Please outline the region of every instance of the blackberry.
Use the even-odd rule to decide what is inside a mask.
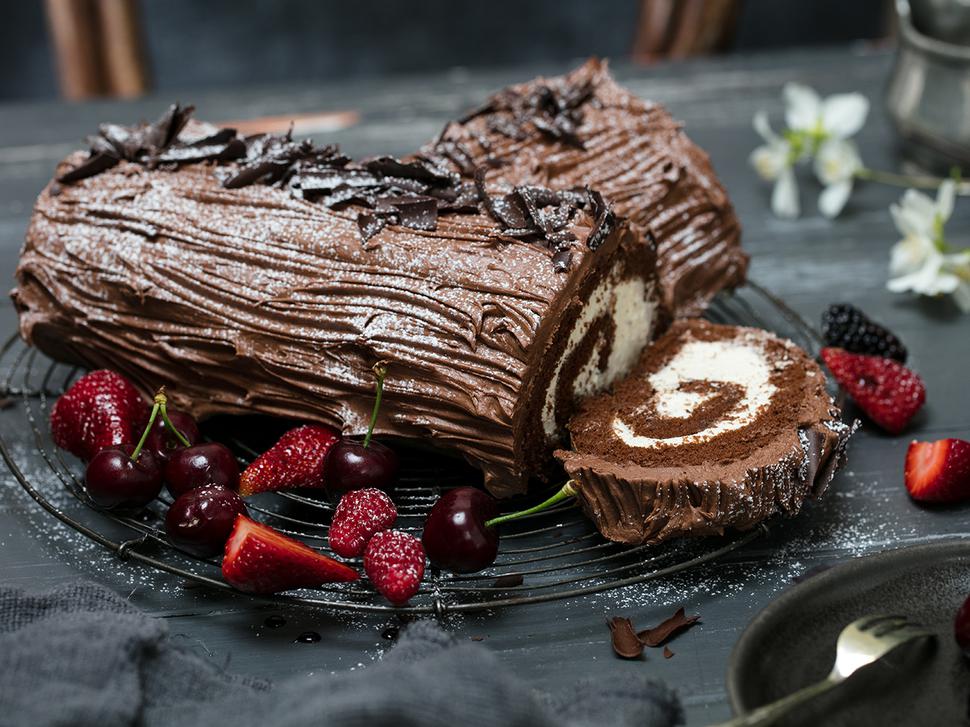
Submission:
[[[853,353],[872,355],[893,359],[904,364],[907,357],[907,350],[900,340],[889,330],[869,319],[862,311],[848,303],[832,304],[822,315],[822,331],[825,341],[828,346],[841,348]]]

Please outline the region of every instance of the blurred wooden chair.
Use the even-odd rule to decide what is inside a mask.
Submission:
[[[62,95],[72,100],[103,96],[131,97],[146,93],[149,83],[137,0],[44,0]],[[733,37],[742,0],[639,0],[639,17],[632,52],[634,61],[649,62],[666,58],[680,58],[725,50]]]
[[[725,50],[733,37],[740,8],[740,0],[640,0],[639,19],[632,52],[633,60],[637,62],[650,62],[665,58],[680,58],[711,53]]]
[[[62,95],[70,99],[81,99],[102,96],[132,97],[145,93],[149,84],[143,48],[139,14],[136,0],[45,0],[45,7]]]

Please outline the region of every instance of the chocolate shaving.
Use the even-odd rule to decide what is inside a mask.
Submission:
[[[332,145],[317,147],[310,140],[294,141],[291,130],[284,135],[256,135],[241,139],[234,129],[224,128],[205,138],[189,143],[178,140],[194,109],[175,104],[154,123],[130,127],[102,124],[97,135],[89,139],[90,155],[86,161],[58,178],[57,182],[70,183],[102,172],[125,160],[151,167],[215,161],[239,161],[235,166],[214,171],[226,190],[259,184],[288,188],[295,196],[339,210],[353,204],[367,209],[358,212],[357,226],[365,243],[391,224],[422,231],[435,231],[440,214],[476,213],[483,208],[502,228],[498,238],[541,244],[551,251],[555,272],[568,272],[572,263],[571,244],[577,239],[569,228],[579,209],[587,209],[594,222],[586,244],[595,251],[616,227],[616,216],[600,195],[587,189],[555,191],[535,185],[518,186],[506,194],[491,194],[484,184],[488,163],[475,169],[472,154],[458,142],[440,140],[433,153],[407,160],[384,156],[354,162]],[[527,97],[510,91],[495,98],[496,109],[514,110],[513,118],[525,119],[546,134],[567,140],[573,137],[580,107],[591,95],[591,88],[555,89],[543,86]],[[474,182],[464,181],[460,173],[451,169],[449,162],[465,174],[474,173]]]
[[[164,164],[194,163],[208,160],[223,161],[240,157],[246,152],[245,146],[232,129],[223,129],[207,138],[190,143],[179,142],[178,138],[194,111],[194,107],[172,104],[160,118],[153,123],[143,123],[130,127],[113,124],[101,124],[98,135],[87,138],[90,150],[87,160],[57,178],[60,183],[72,183],[95,175],[113,167],[123,160],[143,164],[151,168]]]
[[[587,246],[592,250],[596,250],[612,233],[616,226],[617,219],[611,204],[607,204],[599,192],[586,187],[585,191],[589,204],[590,212],[594,219],[592,230],[587,239]]]
[[[630,619],[623,617],[614,617],[608,620],[608,625],[610,629],[612,646],[615,653],[622,658],[633,659],[641,657],[644,647],[637,634]]]
[[[367,241],[382,230],[386,226],[387,222],[386,218],[381,217],[371,214],[361,212],[357,218],[357,223],[363,240]]]
[[[510,574],[498,577],[492,584],[492,588],[510,588],[522,585],[524,580],[522,574]]]
[[[487,116],[486,125],[490,130],[516,141],[524,141],[533,130],[546,137],[583,149],[584,143],[577,133],[583,119],[583,106],[594,98],[594,86],[590,80],[580,85],[557,84],[553,85],[541,84],[533,85],[528,92],[506,89],[492,96],[485,104],[462,117],[458,123],[463,124],[479,116]]]
[[[637,632],[638,639],[644,646],[657,647],[663,644],[679,631],[690,627],[699,621],[700,615],[686,616],[685,610],[682,606],[670,617],[655,627]]]
[[[556,272],[567,272],[573,258],[568,247],[576,238],[569,228],[577,210],[586,208],[594,219],[593,226],[587,240],[587,246],[592,250],[597,249],[616,228],[616,217],[611,208],[598,193],[588,190],[551,190],[543,187],[526,185],[514,187],[509,194],[491,194],[485,183],[487,167],[479,167],[475,173],[475,185],[484,209],[503,226],[503,235],[526,242],[541,242],[554,251],[553,262]]]
[[[666,660],[672,658],[675,654],[666,644],[663,649],[663,656]]]

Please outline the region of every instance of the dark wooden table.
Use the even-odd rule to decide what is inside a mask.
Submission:
[[[480,637],[511,669],[541,688],[569,685],[584,675],[644,671],[676,686],[683,696],[690,724],[703,724],[728,717],[724,681],[730,650],[751,618],[797,578],[816,567],[869,553],[945,537],[970,536],[970,507],[925,510],[910,503],[901,482],[906,444],[910,438],[970,437],[970,378],[970,321],[947,300],[918,301],[885,291],[889,247],[898,239],[887,210],[901,190],[869,184],[858,189],[841,219],[827,222],[815,212],[816,185],[803,185],[804,218],[794,223],[773,219],[768,210],[769,188],[755,177],[746,159],[758,140],[751,128],[751,115],[760,107],[780,115],[780,88],[788,79],[809,83],[824,93],[860,90],[874,102],[870,121],[859,139],[863,158],[874,168],[898,168],[894,136],[882,108],[881,93],[893,58],[888,53],[834,50],[777,54],[638,69],[618,68],[618,76],[641,95],[665,102],[695,140],[708,150],[743,219],[745,245],[752,255],[751,276],[777,293],[812,321],[831,301],[850,300],[894,329],[910,347],[912,365],[926,378],[929,401],[910,434],[893,438],[865,429],[854,440],[848,466],[822,501],[727,560],[676,577],[576,601],[517,608],[494,614],[456,618],[448,622],[459,638]],[[262,626],[269,611],[244,598],[184,588],[176,579],[120,562],[41,512],[4,471],[0,493],[0,581],[41,589],[80,575],[104,583],[150,613],[167,619],[176,639],[232,670],[273,678],[359,668],[379,657],[389,644],[381,635],[389,620],[286,609],[287,626],[273,631]],[[352,109],[360,112],[360,123],[316,139],[337,142],[352,154],[405,153],[436,133],[443,121],[505,83],[566,69],[529,67],[470,75],[459,71],[378,82],[212,92],[193,98],[203,119],[222,120],[273,114]],[[156,116],[169,99],[75,105],[39,103],[0,106],[0,278],[10,283],[33,199],[57,162],[102,120],[128,122]],[[621,661],[612,655],[604,616],[623,613],[641,624],[656,623],[680,604],[703,616],[703,624],[674,641],[675,657],[666,661],[654,651],[645,662]],[[968,242],[970,201],[961,200],[947,230],[952,238]],[[27,435],[13,430],[16,412],[0,413],[0,425],[20,455],[30,457]],[[324,636],[318,644],[293,643],[297,633],[312,628]],[[0,303],[2,331],[13,330],[14,316],[8,300]]]

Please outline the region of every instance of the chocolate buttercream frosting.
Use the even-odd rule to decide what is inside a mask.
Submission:
[[[415,196],[447,188],[419,165],[384,158],[358,164],[336,163],[333,175],[343,182],[312,187],[330,195],[360,171],[370,175],[362,190],[334,205],[307,196],[307,178],[316,178],[320,158],[279,175],[259,166],[265,155],[249,154],[234,161],[154,165],[122,157],[109,167],[69,183],[53,182],[37,200],[19,265],[14,298],[24,339],[57,359],[121,371],[147,391],[166,383],[174,405],[197,415],[254,412],[327,422],[353,434],[366,429],[372,398],[371,365],[378,360],[390,361],[378,434],[419,438],[460,452],[485,471],[488,487],[499,496],[523,491],[528,477],[546,466],[574,398],[598,389],[629,369],[661,321],[651,247],[643,245],[597,194],[583,190],[554,192],[533,186],[494,192],[480,179],[473,203],[456,205],[426,224],[392,188],[412,186]],[[591,323],[609,320],[617,305],[637,322],[633,332]],[[60,164],[57,178],[81,167],[91,156],[79,152]],[[361,235],[362,217],[385,213],[384,202],[391,210],[377,229]],[[166,148],[192,143],[178,138]]]
[[[614,204],[617,212],[642,228],[641,235],[656,240],[662,293],[667,307],[679,316],[699,315],[718,291],[743,284],[749,259],[740,246],[740,226],[724,189],[714,173],[707,155],[688,138],[681,127],[661,105],[640,99],[615,83],[605,62],[592,60],[565,76],[538,79],[501,90],[479,108],[446,126],[438,139],[422,148],[420,156],[471,177],[481,165],[495,168],[489,178],[513,186],[534,184],[557,189],[588,185]]]
[[[828,394],[823,372],[801,349],[762,330],[713,324],[702,320],[678,321],[646,351],[631,374],[617,382],[610,392],[586,398],[568,424],[573,450],[556,452],[576,486],[580,503],[603,534],[612,540],[629,543],[654,543],[680,536],[720,534],[729,528],[747,529],[779,512],[794,516],[806,499],[820,495],[844,460],[846,445],[854,427],[845,424]]]

